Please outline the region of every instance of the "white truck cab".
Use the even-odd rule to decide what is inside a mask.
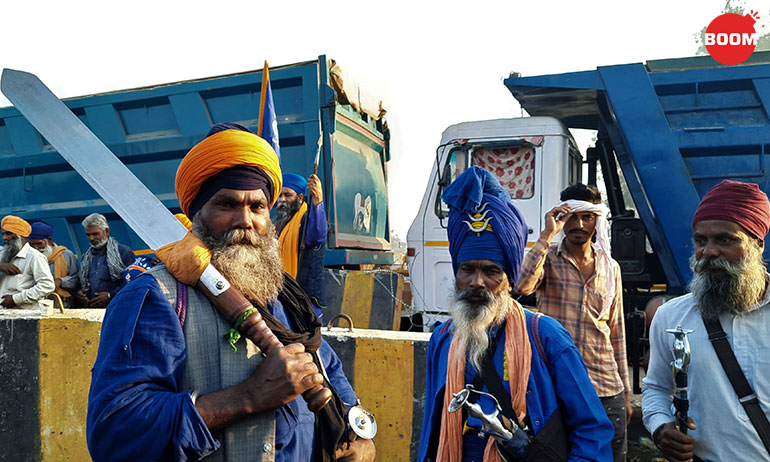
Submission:
[[[449,298],[455,287],[447,236],[448,207],[441,199],[441,195],[447,186],[467,168],[477,165],[493,173],[509,192],[516,205],[523,214],[529,229],[527,248],[532,246],[540,234],[544,213],[559,202],[559,193],[569,184],[582,181],[582,158],[570,133],[559,120],[549,117],[528,117],[521,118],[466,122],[450,126],[444,131],[419,211],[407,234],[410,282],[416,314],[411,317],[414,328],[423,327],[426,331],[431,329],[436,321],[447,319]]]

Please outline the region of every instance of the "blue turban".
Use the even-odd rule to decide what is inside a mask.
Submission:
[[[31,224],[31,232],[27,239],[36,239],[34,240],[46,239],[53,236],[53,228],[49,225],[43,222],[35,222]]]
[[[501,185],[493,174],[477,166],[474,166],[464,172],[444,191],[442,198],[450,209],[448,227],[449,249],[452,259],[453,270],[456,275],[460,263],[471,260],[490,260],[501,266],[507,274],[511,285],[516,283],[527,239],[527,225],[521,213],[513,204],[508,193]]]
[[[307,184],[307,180],[300,175],[293,173],[283,173],[283,187],[287,187],[293,190],[298,194],[306,195]]]

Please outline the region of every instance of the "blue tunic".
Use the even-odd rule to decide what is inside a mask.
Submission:
[[[89,268],[88,281],[89,285],[88,298],[93,298],[99,292],[109,292],[111,297],[114,298],[123,285],[123,280],[112,280],[107,263],[106,253],[101,253],[93,252],[91,264]],[[118,248],[119,254],[124,266],[128,267],[134,262],[135,256],[130,248],[122,244],[118,243]]]
[[[527,412],[535,434],[540,432],[557,407],[558,400],[563,404],[564,422],[571,430],[568,436],[570,445],[569,461],[612,461],[611,441],[614,435],[614,430],[591,383],[582,359],[569,334],[558,322],[547,316],[541,316],[538,321],[540,343],[548,363],[544,362],[538,351],[531,325],[534,314],[525,309],[532,352],[531,367],[526,396]],[[417,461],[422,462],[427,461],[430,436],[439,432],[442,408],[449,403],[443,403],[449,348],[454,334],[451,320],[436,327],[430,340],[427,355],[426,404]],[[465,436],[463,461],[482,460],[485,443],[474,436]],[[505,336],[502,332],[493,361],[506,390],[510,391],[508,382],[504,378],[503,364]],[[482,396],[478,402],[487,413],[493,406],[490,399]],[[465,377],[466,383],[470,383],[475,375],[474,366],[467,364]],[[480,422],[470,418],[469,425],[480,428]],[[493,328],[489,335],[496,334]]]
[[[141,276],[121,290],[109,306],[103,322],[98,356],[93,368],[87,415],[87,438],[89,450],[94,460],[197,460],[217,449],[219,444],[209,431],[190,399],[190,390],[180,389],[186,358],[184,335],[177,315],[153,277]],[[276,411],[276,461],[311,461],[314,437],[314,418],[301,396]],[[319,351],[330,379],[345,403],[354,404],[357,398],[344,375],[341,362],[328,344],[324,341]],[[288,323],[282,306],[277,302],[270,307],[279,321]],[[131,331],[127,326],[135,326]]]

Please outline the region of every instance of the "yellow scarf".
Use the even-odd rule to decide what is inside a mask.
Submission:
[[[506,317],[505,334],[505,349],[509,371],[519,371],[518,375],[514,373],[509,374],[509,382],[513,409],[517,412],[518,421],[522,422],[526,414],[526,390],[529,377],[532,351],[526,327],[525,314],[521,306],[515,301],[511,301],[514,305],[512,312]],[[456,335],[451,344],[448,358],[447,379],[445,389],[437,458],[437,462],[460,462],[462,458],[462,412],[449,413],[447,407],[454,394],[464,387],[465,363],[466,353],[458,349],[458,339]],[[494,438],[489,437],[483,459],[484,462],[501,462],[502,460],[494,445]]]
[[[301,221],[307,210],[307,203],[303,202],[299,209],[284,227],[279,237],[279,241],[281,248],[281,254],[285,271],[293,277],[291,278],[296,278],[298,270],[298,252],[299,246]]]
[[[68,265],[63,255],[64,250],[66,250],[66,246],[55,245],[51,253],[48,257],[48,263],[54,265],[53,278],[58,279],[65,277],[68,273]],[[64,299],[68,298],[71,296],[70,292],[60,287],[55,290],[58,295]]]

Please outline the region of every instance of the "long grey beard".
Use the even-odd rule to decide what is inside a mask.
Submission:
[[[295,213],[299,210],[301,203],[298,199],[292,202],[278,202],[276,209],[275,227],[279,235],[285,226],[291,220]]]
[[[10,240],[5,245],[2,250],[2,254],[0,257],[0,262],[5,263],[10,263],[16,256],[22,248],[24,244],[20,236],[16,236]]]
[[[763,298],[766,287],[766,270],[760,249],[752,249],[741,261],[733,263],[708,257],[696,261],[693,255],[689,260],[694,273],[689,288],[697,301],[702,314],[706,319],[715,319],[724,313],[741,314],[746,313]]]
[[[469,361],[477,370],[481,370],[481,362],[489,345],[489,337],[487,331],[490,327],[500,325],[511,310],[512,300],[506,290],[495,296],[490,291],[483,291],[486,299],[483,304],[477,305],[467,300],[467,296],[474,292],[470,290],[461,291],[457,290],[450,301],[449,310],[454,322],[455,334],[458,338],[458,348],[467,352]]]
[[[278,241],[275,237],[275,230],[271,223],[268,235],[263,236],[252,230],[236,229],[219,236],[213,234],[197,213],[193,220],[192,232],[202,240],[212,252],[212,263],[233,286],[243,294],[246,298],[263,306],[275,299],[283,287],[283,264],[280,254]]]

